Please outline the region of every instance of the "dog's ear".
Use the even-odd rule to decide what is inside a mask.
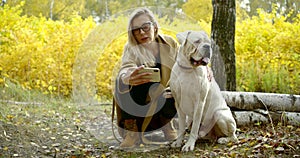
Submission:
[[[200,32],[202,35],[203,40],[211,41],[210,40],[210,39],[208,35],[205,31],[200,31]]]
[[[180,44],[183,44],[187,37],[190,32],[191,31],[184,31],[186,32],[181,32],[177,34],[176,35],[177,38]]]

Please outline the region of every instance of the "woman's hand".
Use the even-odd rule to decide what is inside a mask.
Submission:
[[[129,69],[125,74],[123,74],[120,76],[123,83],[128,85],[135,86],[150,82],[150,79],[145,78],[145,77],[150,75],[153,73],[144,72],[146,73],[140,73],[138,72],[142,69],[144,69],[144,65],[138,67],[133,69]]]

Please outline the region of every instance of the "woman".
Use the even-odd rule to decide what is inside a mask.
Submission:
[[[132,147],[140,143],[140,134],[137,132],[142,132],[155,130],[161,128],[164,134],[166,140],[173,140],[177,137],[176,132],[170,124],[171,119],[176,115],[176,111],[174,103],[174,99],[170,96],[170,92],[165,92],[164,89],[168,87],[168,83],[170,75],[171,69],[175,61],[178,46],[176,41],[172,37],[164,35],[158,33],[158,24],[154,17],[153,13],[149,10],[145,8],[139,8],[132,13],[129,20],[128,29],[128,41],[124,48],[121,67],[116,82],[116,88],[114,96],[114,102],[117,108],[117,117],[120,135],[125,139],[121,142],[120,147]],[[155,68],[160,68],[161,82],[151,82],[148,77],[152,75],[151,73],[140,73],[140,70],[148,67]]]

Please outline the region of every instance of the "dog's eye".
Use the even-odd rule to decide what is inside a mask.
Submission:
[[[197,44],[201,43],[201,42],[200,38],[199,40],[197,40],[193,43]]]

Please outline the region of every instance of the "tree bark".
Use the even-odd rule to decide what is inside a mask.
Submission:
[[[219,85],[221,90],[225,90],[234,91],[236,90],[236,83],[235,50],[234,41],[235,43],[235,27],[236,15],[235,0],[212,0],[213,9],[212,32],[212,38],[215,44],[213,44],[214,55],[212,58],[212,69],[214,73],[216,80]],[[218,60],[215,62],[218,49],[221,55],[219,58],[223,59],[224,66],[220,66]],[[224,78],[224,73],[222,68],[225,68],[225,82],[223,82]],[[217,69],[220,68],[222,69]]]
[[[293,125],[298,126],[300,125],[300,113],[290,112],[270,112],[262,113],[254,111],[233,111],[233,115],[236,121],[238,127],[239,126],[243,126],[252,125],[256,123],[266,124],[269,123],[275,123],[279,122],[285,124]]]
[[[284,94],[269,93],[247,92],[236,92],[222,91],[222,94],[225,99],[226,102],[230,107],[242,110],[249,110],[262,109],[275,112],[279,111],[300,112],[300,95]]]

